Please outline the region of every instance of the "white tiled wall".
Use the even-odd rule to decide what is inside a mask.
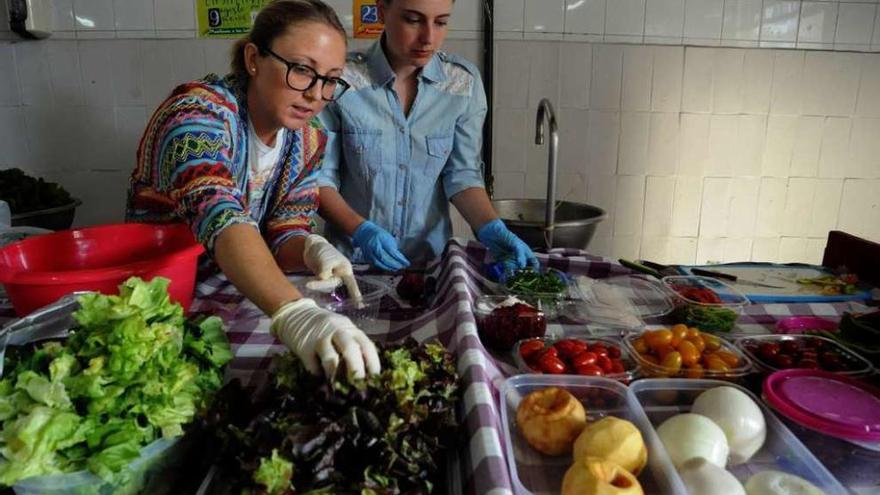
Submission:
[[[0,168],[17,166],[31,173],[60,183],[84,203],[77,211],[76,225],[83,225],[123,220],[127,182],[134,163],[138,142],[152,112],[174,86],[212,72],[227,73],[232,40],[196,39],[193,2],[180,0],[54,0],[56,30],[48,40],[22,41],[8,31],[8,23],[0,21]],[[477,0],[458,0],[455,7],[456,25],[445,48],[479,64],[480,42],[476,40],[479,12]],[[349,29],[351,25],[351,0],[331,1]],[[370,40],[349,40],[352,48],[365,46]],[[6,19],[6,3],[0,0],[0,19]]]
[[[496,14],[495,39],[516,40],[558,40],[590,42],[746,47],[789,48],[865,51],[880,51],[878,0],[565,0],[506,0],[495,2]]]
[[[691,263],[752,260],[820,262],[828,230],[840,229],[880,242],[880,54],[868,53],[578,43],[569,41],[529,41],[497,40],[495,163],[497,196],[544,197],[547,149],[532,144],[536,103],[542,95],[551,98],[557,109],[560,131],[558,198],[593,203],[607,210],[610,218],[600,225],[590,250],[615,257],[638,256],[662,262]],[[520,58],[523,67],[559,68],[556,77],[545,80],[519,75],[502,61]]]

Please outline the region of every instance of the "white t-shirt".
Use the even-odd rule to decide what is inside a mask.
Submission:
[[[272,176],[280,155],[283,142],[283,128],[279,129],[275,137],[274,145],[270,147],[263,143],[255,133],[253,124],[249,118],[248,135],[248,153],[249,169],[248,200],[252,211],[263,211],[256,205],[261,205],[266,192],[266,183]]]

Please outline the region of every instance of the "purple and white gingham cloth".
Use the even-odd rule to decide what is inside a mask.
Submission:
[[[382,300],[378,324],[367,332],[377,341],[392,341],[411,336],[420,341],[438,339],[455,356],[463,388],[463,419],[467,436],[464,451],[460,453],[464,494],[506,495],[512,493],[509,473],[504,455],[498,399],[498,390],[502,381],[515,370],[509,363],[497,359],[483,347],[478,337],[473,310],[473,300],[481,294],[494,292],[495,285],[484,277],[482,267],[489,255],[481,245],[453,239],[447,245],[438,263],[431,265],[428,270],[437,278],[437,292],[432,306],[426,309],[412,308],[392,295]],[[240,378],[245,385],[256,386],[263,380],[272,355],[286,350],[269,335],[269,319],[237,291],[222,274],[201,272],[191,311],[214,313],[224,320],[235,357],[229,366],[229,378]],[[748,306],[739,320],[743,331],[751,333],[770,333],[777,320],[794,315],[814,315],[837,319],[851,307],[846,303],[811,303],[807,304],[765,304]],[[570,274],[601,278],[632,273],[617,263],[576,250],[558,249],[538,256],[542,264]],[[14,317],[9,300],[0,300],[0,325]]]

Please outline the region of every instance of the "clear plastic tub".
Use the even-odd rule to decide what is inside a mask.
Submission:
[[[745,388],[722,381],[710,380],[664,379],[647,379],[634,382],[629,389],[637,399],[653,426],[657,427],[670,417],[682,413],[689,412],[694,401],[703,391],[720,386],[732,386],[746,393],[759,407],[764,414],[767,430],[767,436],[763,447],[747,462],[734,466],[728,466],[728,470],[744,484],[754,474],[768,470],[782,471],[802,477],[817,486],[827,495],[845,495],[849,493],[840,483],[768,408],[761,401]]]
[[[503,285],[503,291],[507,294],[514,295],[541,310],[547,318],[551,320],[555,319],[561,315],[561,309],[569,302],[579,299],[576,291],[573,287],[573,280],[563,272],[554,268],[549,268],[543,271],[546,274],[552,274],[559,278],[564,284],[564,288],[559,292],[549,292],[545,293],[529,291],[525,292]]]
[[[686,303],[702,306],[724,307],[729,309],[738,310],[751,303],[747,297],[731,286],[717,279],[699,276],[667,276],[662,279],[663,284],[671,290],[677,298]],[[718,300],[715,302],[706,301],[688,292],[695,289],[706,292],[711,291]]]
[[[473,310],[476,321],[478,334],[484,346],[495,351],[505,352],[510,351],[518,341],[530,338],[544,337],[547,329],[547,319],[545,313],[524,301],[531,309],[517,314],[511,303],[513,297],[522,300],[519,296],[499,295],[485,295],[478,297],[475,301]]]
[[[698,328],[702,331],[725,333],[733,331],[742,308],[750,303],[744,295],[732,287],[716,279],[697,276],[668,276],[663,278],[664,285],[674,294],[677,304],[672,316],[674,321]]]
[[[594,335],[605,335],[619,333],[619,331],[630,332],[642,331],[645,326],[642,320],[632,312],[628,312],[618,307],[600,305],[581,300],[564,301],[557,305],[557,316],[561,319],[566,319],[585,326],[587,332]]]
[[[550,457],[534,450],[520,433],[516,424],[516,411],[522,398],[531,392],[551,386],[563,387],[584,403],[590,422],[611,415],[630,421],[640,430],[648,451],[648,465],[637,478],[647,494],[687,495],[685,489],[666,453],[661,447],[659,438],[633,395],[626,386],[607,378],[564,375],[519,375],[503,381],[500,391],[502,430],[513,490],[516,495],[560,493],[563,476],[572,463],[571,456]]]
[[[751,359],[757,371],[765,375],[782,369],[812,367],[808,362],[805,366],[803,359],[809,360],[811,355],[816,354],[815,364],[817,369],[822,369],[837,374],[859,377],[870,375],[873,371],[873,365],[861,356],[845,347],[830,339],[813,335],[756,335],[737,339],[735,343],[738,348]],[[762,349],[772,350],[774,347],[784,355],[792,358],[790,363],[782,361],[772,362],[772,355],[767,355]],[[822,358],[824,352],[830,352],[839,356],[839,365],[835,366]]]
[[[182,436],[174,439],[159,439],[141,449],[141,456],[131,463],[128,469],[128,480],[120,484],[114,485],[87,471],[82,471],[64,474],[39,476],[24,479],[12,486],[16,495],[65,495],[69,494],[84,495],[113,495],[147,493],[159,495],[173,493],[176,477],[170,475],[169,470],[180,464],[191,446]]]
[[[575,286],[581,298],[594,305],[616,308],[643,319],[653,318],[663,316],[671,312],[675,306],[672,296],[662,283],[654,279],[641,275],[614,276],[606,279],[593,279],[586,276],[575,276]]]
[[[346,316],[352,320],[354,324],[367,333],[372,333],[387,330],[378,320],[378,315],[382,299],[390,293],[391,289],[389,285],[373,277],[363,276],[355,276],[362,296],[360,302],[350,299],[348,292],[344,285],[339,286],[331,292],[324,292],[302,288],[303,294],[307,297],[313,298],[319,305],[339,314]]]
[[[563,338],[549,337],[529,339],[518,341],[512,353],[514,361],[518,369],[524,373],[544,373],[540,369],[530,366],[522,355],[520,351],[523,344],[530,341],[540,341],[546,348],[561,340],[574,340],[582,342],[591,347],[600,343],[609,349],[613,347],[620,351],[619,358],[624,368],[622,372],[604,373],[604,377],[625,383],[629,383],[638,376],[638,364],[621,340],[608,337],[587,337],[567,336]],[[567,366],[569,374],[579,374],[571,365],[570,361],[564,356],[560,356]]]
[[[674,377],[691,378],[702,378],[735,381],[741,381],[751,373],[753,369],[750,359],[733,344],[719,337],[712,335],[708,337],[718,339],[719,347],[718,351],[725,351],[735,356],[738,360],[738,365],[729,367],[726,371],[711,369],[705,366],[700,370],[692,370],[682,367],[677,371],[654,362],[639,353],[636,348],[635,341],[641,338],[646,334],[631,334],[624,337],[624,342],[628,351],[637,359],[641,376],[648,377],[670,378]]]

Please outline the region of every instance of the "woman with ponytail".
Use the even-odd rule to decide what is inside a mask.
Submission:
[[[320,0],[273,0],[256,17],[251,32],[233,46],[232,72],[224,77],[213,75],[178,86],[153,114],[141,139],[128,195],[127,218],[132,222],[186,222],[233,285],[272,318],[271,333],[299,356],[310,371],[333,376],[342,357],[350,374],[357,377],[380,371],[374,343],[348,319],[318,307],[314,301],[304,297],[288,280],[283,272],[310,269],[320,278],[339,277],[356,292],[351,263],[325,240],[312,232],[314,216],[318,208],[317,178],[328,137],[317,115],[329,101],[337,100],[349,87],[341,77],[346,55],[346,34],[334,11]]]

